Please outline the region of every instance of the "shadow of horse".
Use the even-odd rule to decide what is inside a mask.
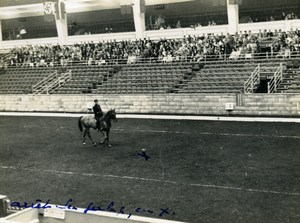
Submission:
[[[90,128],[92,128],[96,130],[96,120],[93,115],[89,115],[85,116],[81,116],[78,120],[78,126],[81,132],[84,131],[83,136],[83,140],[82,141],[83,145],[85,145],[85,140],[87,134],[89,138],[94,145],[95,146],[97,145],[93,140],[91,137],[90,130]],[[109,142],[109,136],[110,130],[112,126],[111,121],[112,120],[117,123],[117,119],[115,109],[114,109],[107,112],[102,119],[100,123],[102,136],[103,134],[105,138],[103,142],[100,143],[102,144],[106,142],[109,147],[111,147],[111,145]]]

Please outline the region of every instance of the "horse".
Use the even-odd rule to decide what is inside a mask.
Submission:
[[[117,122],[117,119],[115,109],[112,109],[107,112],[101,120],[100,123],[101,130],[102,136],[103,134],[105,138],[103,142],[99,143],[102,144],[106,142],[109,147],[111,147],[111,145],[109,142],[109,135],[111,127],[111,120],[114,120],[112,121]],[[90,128],[92,128],[96,130],[96,119],[91,115],[86,115],[88,116],[83,116],[79,117],[78,121],[78,125],[79,129],[82,133],[83,129],[83,127],[85,128],[84,131],[82,143],[85,145],[85,138],[87,134],[89,138],[94,145],[94,146],[98,145],[92,140],[90,132]]]

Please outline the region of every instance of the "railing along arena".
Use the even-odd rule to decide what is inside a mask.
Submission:
[[[203,55],[199,58],[192,57],[188,56],[178,56],[167,59],[161,58],[152,57],[146,58],[138,57],[129,59],[129,58],[114,59],[104,60],[65,60],[61,62],[52,62],[45,64],[35,64],[35,67],[60,67],[88,65],[93,66],[116,65],[121,65],[148,64],[158,64],[156,63],[170,64],[170,65],[178,63],[204,63],[208,64],[210,63],[231,62],[258,61],[262,61],[279,60],[284,61],[288,59],[300,59],[300,51],[295,51],[288,54],[288,56],[284,55],[284,52],[272,52],[248,54],[241,54],[236,58],[232,58],[230,54],[207,55]],[[8,67],[31,67],[27,64],[22,63],[20,64],[16,63],[12,65],[8,65]]]
[[[282,81],[283,77],[283,68],[282,63],[281,63],[277,70],[274,73],[274,75],[268,83],[268,93],[275,93],[278,87]]]
[[[254,87],[258,85],[260,81],[260,63],[251,74],[248,80],[245,82],[244,87],[244,93],[253,93],[254,91]]]
[[[36,94],[47,93],[47,94],[56,87],[58,87],[65,83],[67,80],[71,79],[72,75],[71,74],[71,70],[66,73],[58,74],[58,72],[56,71],[45,78],[41,81],[34,85],[33,84],[32,90],[33,94]]]

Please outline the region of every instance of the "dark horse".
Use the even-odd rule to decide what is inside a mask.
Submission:
[[[102,144],[106,142],[110,148],[111,146],[109,142],[109,135],[111,127],[111,120],[113,120],[117,123],[117,119],[115,109],[114,109],[107,112],[102,119],[101,123],[100,121],[101,128],[101,132],[105,137],[104,141],[100,143]],[[82,142],[84,146],[85,144],[85,138],[87,134],[88,136],[94,145],[96,146],[96,143],[92,140],[90,132],[90,128],[96,129],[96,122],[95,118],[91,115],[86,115],[88,116],[81,116],[78,121],[78,125],[81,132],[83,131],[83,127],[85,128],[84,131],[83,139]]]

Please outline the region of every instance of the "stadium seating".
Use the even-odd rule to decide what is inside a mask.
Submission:
[[[282,93],[299,93],[300,91],[300,69],[298,68],[290,68],[292,69],[287,69],[283,74],[283,80],[278,89],[277,92]]]
[[[94,66],[76,66],[74,67],[68,67],[72,72],[72,76],[71,80],[66,83],[62,86],[53,92],[55,94],[76,94],[87,93],[91,93],[91,89],[94,84],[101,84],[104,78],[108,74],[110,67],[108,66],[104,67],[103,65],[101,68]]]
[[[184,74],[192,65],[188,63],[174,63],[172,64],[165,64],[131,65],[127,65],[123,66],[119,72],[113,74],[105,81],[100,85],[97,86],[97,89],[93,90],[93,94],[94,93],[104,94],[109,93],[162,93],[171,92],[177,82],[181,80],[184,76]]]
[[[0,94],[27,94],[32,92],[32,86],[40,81],[46,77],[51,73],[53,72],[53,69],[49,68],[41,68],[35,67],[37,68],[14,67],[16,68],[8,68],[5,73],[5,74],[0,75]]]
[[[242,93],[244,90],[244,84],[247,80],[258,64],[260,64],[261,68],[261,74],[266,75],[272,75],[279,66],[279,62],[259,63],[256,61],[251,62],[243,61],[232,61],[228,62],[223,62],[208,64],[202,69],[195,74],[190,81],[182,85],[181,89],[177,92],[182,93]]]
[[[201,64],[200,68],[193,69],[195,63],[189,62],[159,63],[112,65],[79,65],[66,67],[66,69],[72,71],[72,78],[50,94],[80,94],[84,93],[97,94],[145,94],[168,93],[240,93],[244,91],[244,84],[259,63],[261,79],[272,76],[282,61],[284,65],[283,81],[276,92],[296,93],[300,91],[300,69],[297,67],[288,68],[284,60],[280,59],[275,59],[271,60],[245,60],[212,62],[208,62]],[[32,86],[60,68],[54,67],[9,67],[5,74],[0,75],[0,94],[23,94],[32,93]]]
[[[258,50],[258,46],[265,47],[274,42],[274,39],[265,38],[259,43],[251,41],[266,33],[252,35],[248,33],[252,40],[242,47],[243,51],[232,51],[239,54],[233,58],[229,55],[220,54],[212,55],[204,53],[199,55],[194,55],[195,46],[204,47],[203,41],[213,42],[215,41],[222,45],[227,46],[218,36],[202,37],[186,37],[181,40],[166,40],[162,39],[158,41],[142,40],[117,42],[87,43],[61,47],[62,46],[26,46],[22,48],[12,50],[9,56],[4,55],[7,64],[11,65],[5,71],[0,73],[0,94],[21,94],[32,93],[32,87],[53,72],[61,69],[61,65],[72,72],[72,77],[59,87],[48,93],[55,94],[145,94],[168,93],[239,93],[244,92],[244,85],[256,67],[260,63],[260,76],[266,80],[273,76],[280,63],[285,64],[283,80],[276,92],[299,92],[299,59],[299,53],[295,50],[288,56],[293,58],[281,56],[282,50],[269,59],[269,54],[263,53],[263,55],[253,57],[249,49],[245,50],[249,45],[254,44],[253,51]],[[244,38],[245,33],[237,36],[226,36],[228,43],[234,39]],[[132,61],[128,59],[135,48],[140,48],[140,53],[134,54],[136,59]],[[234,41],[233,49],[239,45],[238,41]],[[172,62],[163,59],[170,55]],[[196,64],[201,64],[198,68],[194,69]],[[171,50],[171,45],[176,47]],[[299,35],[296,31],[293,35]],[[218,52],[218,46],[214,48]],[[225,50],[221,46],[219,50]],[[208,49],[213,48],[211,44]],[[155,55],[154,59],[149,57]],[[48,66],[46,67],[35,67],[37,66]],[[285,41],[280,43],[284,45]],[[103,58],[106,54],[107,58]]]

